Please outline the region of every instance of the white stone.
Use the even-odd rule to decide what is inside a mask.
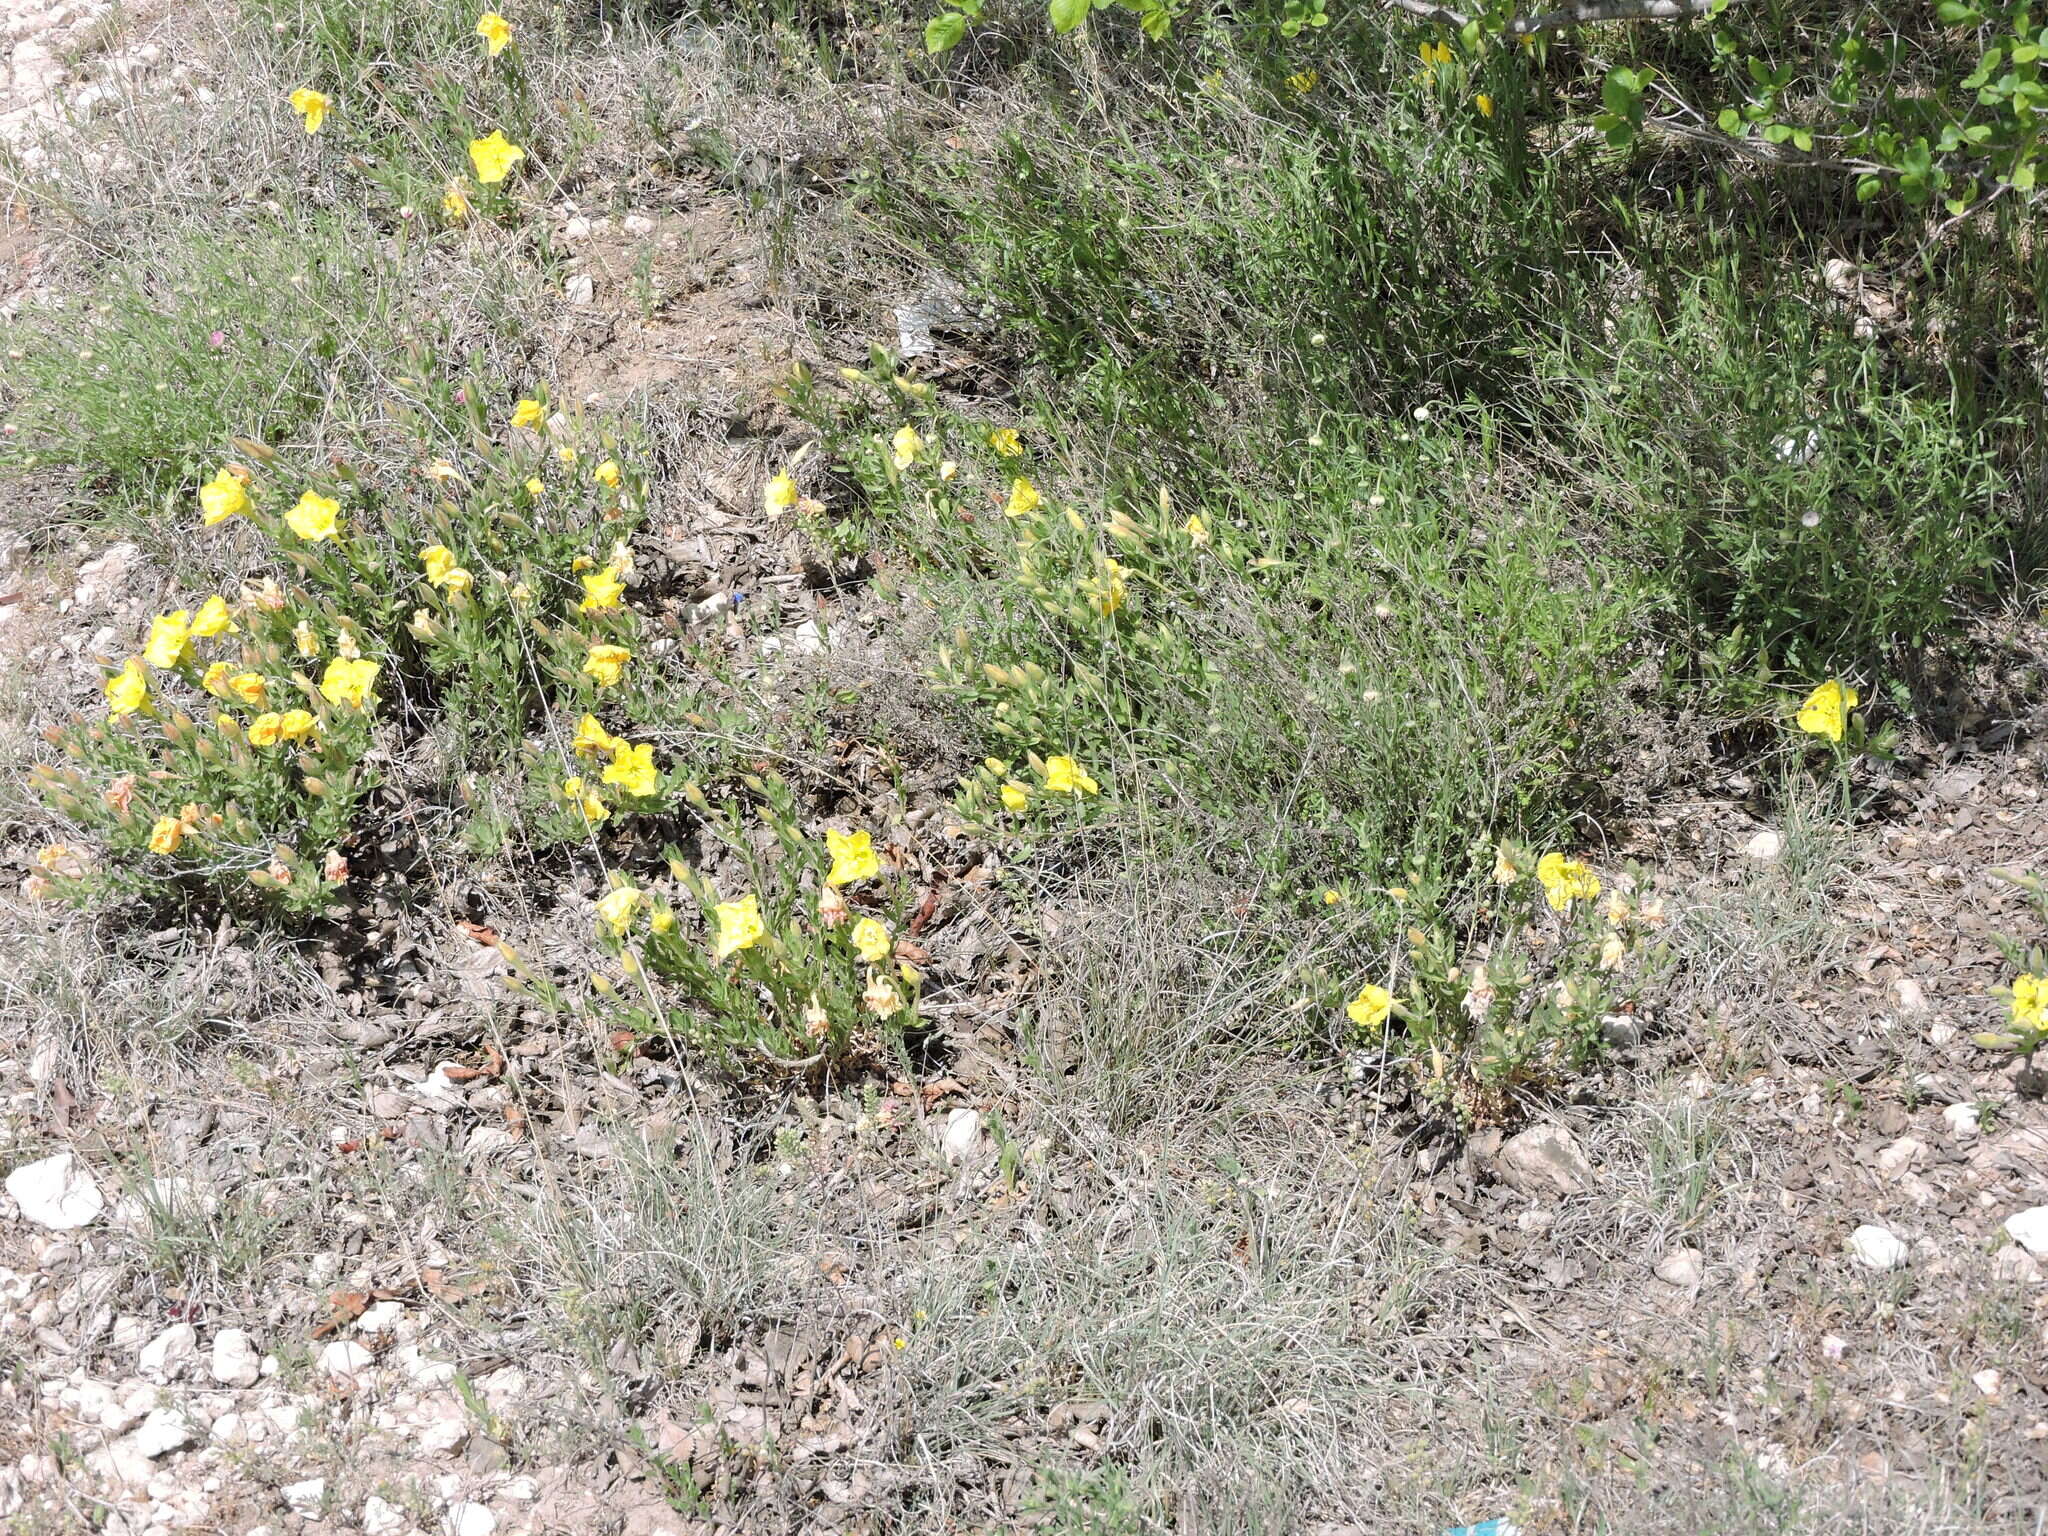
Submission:
[[[401,1510],[381,1497],[373,1494],[366,1499],[361,1514],[361,1527],[366,1536],[394,1536],[409,1523]]]
[[[1668,1284],[1685,1289],[1694,1289],[1700,1285],[1704,1275],[1703,1253],[1696,1248],[1678,1247],[1666,1254],[1654,1267],[1656,1277]]]
[[[16,1168],[5,1178],[5,1191],[16,1202],[24,1219],[49,1230],[70,1230],[89,1225],[101,1215],[106,1203],[91,1175],[68,1150]]]
[[[2002,1226],[2009,1236],[2035,1258],[2048,1257],[2048,1206],[2038,1206],[2014,1214],[2006,1219]]]
[[[1897,1179],[1924,1165],[1930,1154],[1925,1143],[1911,1136],[1901,1136],[1881,1149],[1877,1155],[1877,1168],[1881,1176],[1890,1179]]]
[[[308,1520],[318,1517],[325,1497],[326,1487],[325,1478],[313,1478],[283,1486],[280,1492],[287,1506],[296,1514]]]
[[[1744,851],[1747,856],[1760,862],[1774,861],[1782,855],[1784,848],[1784,839],[1780,833],[1769,829],[1756,833],[1745,845]]]
[[[1856,1261],[1874,1270],[1887,1271],[1905,1265],[1910,1260],[1910,1250],[1905,1242],[1884,1228],[1866,1223],[1856,1228],[1849,1238],[1849,1251]]]
[[[1997,1278],[2008,1283],[2033,1284],[2040,1280],[2042,1272],[2039,1262],[2029,1253],[2017,1245],[2008,1245],[1999,1249],[1993,1256],[1993,1272]]]
[[[1831,1362],[1839,1363],[1845,1356],[1848,1346],[1846,1341],[1838,1336],[1830,1334],[1823,1336],[1820,1342],[1824,1358]]]
[[[563,228],[563,239],[572,242],[582,241],[589,238],[592,232],[591,220],[581,215],[568,219]]]
[[[1942,1112],[1942,1119],[1950,1134],[1957,1140],[1974,1139],[1981,1131],[1978,1106],[1974,1103],[1958,1103],[1947,1106]]]
[[[579,305],[586,305],[594,302],[594,283],[590,274],[578,273],[570,276],[565,283],[564,290],[568,303]]]
[[[322,1374],[339,1381],[353,1382],[373,1366],[374,1358],[370,1350],[354,1340],[338,1340],[324,1347],[318,1357],[318,1367]]]
[[[642,214],[635,213],[626,215],[622,221],[622,227],[625,232],[632,235],[643,236],[652,232],[655,228],[655,221]]]
[[[1919,982],[1910,978],[1901,978],[1894,982],[1894,991],[1899,1011],[1903,1013],[1914,1013],[1924,1011],[1928,1005],[1924,989]]]
[[[1507,1183],[1526,1195],[1567,1195],[1582,1192],[1593,1182],[1593,1171],[1569,1129],[1557,1124],[1541,1124],[1529,1127],[1503,1144],[1496,1157]]]
[[[2000,1372],[1993,1368],[1986,1368],[1973,1373],[1971,1381],[1985,1397],[1989,1398],[1998,1396],[2002,1385],[2002,1377]]]
[[[198,1437],[182,1415],[166,1409],[157,1409],[149,1414],[129,1438],[135,1449],[143,1456],[155,1459],[193,1444]]]
[[[948,1115],[942,1143],[944,1157],[949,1164],[958,1164],[972,1152],[980,1138],[982,1118],[978,1111],[970,1107],[959,1107]]]
[[[138,1357],[138,1371],[145,1377],[155,1381],[168,1382],[184,1372],[195,1359],[197,1352],[197,1333],[193,1325],[181,1323],[162,1330],[143,1347]]]
[[[433,1388],[447,1385],[455,1376],[456,1368],[452,1363],[436,1360],[424,1355],[416,1344],[403,1344],[393,1351],[391,1359],[415,1386]]]
[[[446,1536],[494,1536],[497,1526],[496,1516],[488,1506],[477,1502],[464,1500],[449,1505],[442,1519],[442,1529]]]
[[[139,1384],[108,1403],[99,1414],[101,1426],[111,1435],[122,1435],[139,1423],[158,1406],[161,1396],[155,1386]]]
[[[231,1328],[222,1330],[215,1338],[211,1353],[210,1372],[215,1381],[228,1386],[246,1388],[254,1385],[261,1373],[260,1355],[246,1330]]]
[[[394,1332],[404,1315],[403,1303],[393,1300],[375,1303],[364,1311],[357,1320],[355,1326],[358,1332],[368,1335],[378,1335]]]

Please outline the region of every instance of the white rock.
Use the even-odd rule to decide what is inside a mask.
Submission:
[[[184,1372],[193,1362],[197,1354],[197,1333],[193,1325],[180,1323],[162,1330],[143,1347],[138,1357],[138,1369],[141,1375],[154,1381],[168,1382]]]
[[[1958,1103],[1947,1106],[1942,1112],[1942,1119],[1949,1132],[1956,1140],[1967,1140],[1976,1137],[1980,1132],[1979,1110],[1975,1103]]]
[[[415,1386],[433,1388],[447,1385],[455,1376],[456,1368],[452,1363],[436,1360],[424,1355],[416,1344],[403,1344],[393,1351],[391,1359]]]
[[[1931,1152],[1925,1143],[1911,1136],[1902,1136],[1879,1150],[1876,1161],[1879,1174],[1887,1179],[1897,1179],[1925,1164]]]
[[[1680,1247],[1671,1250],[1654,1266],[1656,1278],[1676,1287],[1694,1289],[1700,1285],[1704,1272],[1703,1253],[1696,1248]]]
[[[366,1499],[361,1514],[361,1527],[366,1536],[394,1536],[409,1523],[401,1510],[381,1497],[373,1494]]]
[[[1850,1254],[1858,1262],[1874,1270],[1887,1271],[1905,1265],[1910,1260],[1910,1250],[1905,1242],[1884,1228],[1866,1223],[1855,1229],[1849,1240]]]
[[[1823,1336],[1820,1342],[1823,1355],[1828,1361],[1839,1363],[1844,1357],[1848,1349],[1847,1341],[1838,1336],[1830,1334]]]
[[[650,218],[640,213],[627,214],[622,221],[622,228],[626,233],[634,235],[646,235],[654,230],[656,223]]]
[[[105,1405],[99,1415],[101,1425],[111,1435],[122,1435],[139,1423],[158,1407],[161,1395],[154,1386],[138,1384]]]
[[[1995,1397],[1999,1394],[2002,1384],[2001,1372],[1993,1368],[1986,1368],[1973,1373],[1971,1379],[1981,1393],[1988,1398]]]
[[[166,1409],[157,1409],[149,1414],[129,1438],[132,1445],[143,1456],[155,1459],[193,1444],[197,1438],[196,1433],[182,1415]]]
[[[1749,858],[1762,862],[1774,861],[1782,855],[1784,848],[1784,839],[1780,833],[1767,829],[1757,833],[1745,844],[1744,851]]]
[[[1809,426],[1802,431],[1797,430],[1782,435],[1773,441],[1773,455],[1782,463],[1804,466],[1819,454],[1822,444],[1822,436],[1818,428]]]
[[[1593,1182],[1593,1171],[1569,1129],[1555,1123],[1531,1126],[1502,1144],[1496,1158],[1506,1182],[1527,1196],[1566,1195],[1582,1192]]]
[[[209,1429],[209,1438],[215,1444],[227,1447],[237,1447],[257,1437],[250,1435],[251,1427],[263,1423],[267,1428],[267,1422],[259,1418],[246,1418],[243,1414],[231,1410],[216,1417]]]
[[[369,1335],[385,1334],[395,1331],[404,1315],[403,1303],[393,1300],[386,1300],[374,1304],[365,1310],[357,1320],[355,1326],[358,1332]]]
[[[978,1141],[982,1126],[982,1117],[978,1111],[970,1107],[961,1107],[953,1110],[949,1115],[943,1135],[942,1148],[946,1161],[950,1164],[958,1164],[972,1152]]]
[[[2006,1219],[2002,1226],[2009,1236],[2035,1258],[2048,1257],[2048,1206],[2038,1206],[2014,1214]]]
[[[16,1168],[5,1178],[5,1191],[16,1202],[24,1219],[49,1230],[70,1230],[89,1225],[101,1215],[106,1203],[91,1175],[68,1150]]]
[[[1999,1249],[1993,1256],[1993,1272],[1997,1278],[2008,1283],[2035,1284],[2042,1278],[2041,1265],[2032,1255],[2017,1245],[2008,1245]]]
[[[246,1330],[231,1328],[222,1330],[215,1338],[211,1353],[210,1372],[215,1381],[229,1386],[246,1388],[255,1384],[261,1374],[260,1355]]]
[[[1894,982],[1894,991],[1899,1011],[1903,1013],[1914,1013],[1924,1011],[1928,1005],[1924,989],[1919,982],[1910,978],[1901,978]]]
[[[369,1349],[354,1340],[338,1340],[324,1347],[316,1360],[321,1373],[338,1381],[353,1382],[373,1365],[374,1357]]]
[[[590,274],[578,273],[570,276],[565,283],[564,289],[565,296],[570,304],[585,305],[594,302],[594,283]]]
[[[563,239],[572,242],[581,241],[589,238],[592,232],[591,220],[581,215],[568,219],[563,229]]]
[[[296,1514],[308,1520],[318,1517],[325,1497],[326,1487],[325,1478],[313,1478],[283,1486],[280,1492],[287,1506]]]
[[[496,1516],[488,1506],[477,1502],[464,1500],[449,1505],[443,1516],[442,1529],[446,1536],[492,1536],[498,1526]]]

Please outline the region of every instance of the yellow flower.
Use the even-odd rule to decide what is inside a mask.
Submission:
[[[798,499],[798,488],[795,481],[788,471],[784,470],[772,478],[765,486],[763,496],[764,510],[770,517],[794,508]]]
[[[464,183],[459,178],[451,180],[445,185],[440,207],[444,219],[451,223],[462,223],[468,219],[472,211]]]
[[[233,669],[230,663],[221,659],[209,665],[202,678],[202,687],[209,693],[217,697],[225,697],[228,689],[228,681]]]
[[[337,657],[328,664],[320,684],[320,692],[329,703],[346,704],[359,709],[367,709],[374,700],[371,689],[380,671],[379,664],[368,660]]]
[[[1084,585],[1091,605],[1102,617],[1111,617],[1123,604],[1127,594],[1125,578],[1128,569],[1113,559],[1103,558],[1099,573]]]
[[[951,482],[957,475],[959,467],[957,461],[949,459],[942,461],[938,467],[938,476],[942,482]]]
[[[863,1005],[868,1011],[885,1020],[892,1017],[903,1009],[903,1001],[893,982],[872,971],[863,993]],[[905,1341],[899,1338],[895,1342],[897,1348],[907,1347]]]
[[[601,644],[591,647],[581,670],[585,674],[593,677],[601,688],[611,686],[619,682],[626,664],[631,658],[631,651],[619,645]]]
[[[674,911],[664,906],[653,911],[650,916],[649,928],[653,934],[664,935],[674,931],[677,921]]]
[[[308,621],[301,620],[293,628],[293,638],[296,651],[301,657],[312,658],[319,656],[322,647],[317,632]]]
[[[1383,1029],[1392,1012],[1393,994],[1386,988],[1368,982],[1363,985],[1358,993],[1346,1006],[1347,1017],[1362,1030],[1377,1032]]]
[[[274,712],[267,712],[258,716],[248,727],[248,738],[253,746],[268,747],[275,745],[281,737],[282,715]]]
[[[463,597],[473,588],[474,580],[472,573],[465,568],[457,566],[446,572],[441,584],[450,597]]]
[[[630,927],[643,899],[643,892],[627,884],[613,889],[596,904],[598,914],[615,936],[623,936]]]
[[[579,721],[573,742],[573,750],[580,756],[613,753],[627,744],[621,739],[612,735],[603,728],[594,715],[586,714]]]
[[[1026,516],[1042,505],[1042,497],[1033,484],[1028,478],[1020,476],[1013,479],[1005,509],[1006,515],[1013,518]]]
[[[513,27],[503,16],[493,11],[486,11],[479,16],[475,29],[477,35],[486,40],[489,57],[495,58],[513,40]]]
[[[1209,544],[1211,535],[1203,519],[1198,515],[1190,515],[1183,527],[1183,531],[1192,546],[1200,548]]]
[[[199,639],[209,639],[236,631],[229,607],[224,598],[214,594],[205,600],[194,615],[190,627],[191,637]]]
[[[1044,771],[1047,792],[1058,794],[1093,795],[1099,792],[1099,785],[1071,756],[1054,756],[1046,760]]]
[[[234,676],[228,680],[228,690],[249,706],[260,706],[267,700],[267,680],[259,673],[242,673]]]
[[[1011,427],[992,431],[987,438],[990,445],[999,456],[1007,458],[1021,457],[1023,449],[1019,432]]]
[[[622,473],[620,467],[615,460],[607,459],[599,464],[593,472],[593,478],[609,488],[616,489],[621,485]]]
[[[1483,117],[1490,119],[1494,116],[1495,107],[1492,99],[1488,94],[1481,93],[1475,96],[1475,106]]]
[[[578,461],[579,455],[575,447],[564,443],[555,450],[558,461],[566,465],[573,465]]]
[[[1007,780],[1000,786],[1000,797],[1005,809],[1019,815],[1029,807],[1029,792],[1026,786],[1013,780]]]
[[[565,780],[562,787],[564,795],[575,804],[588,824],[593,826],[605,820],[610,814],[608,807],[600,797],[588,790],[584,780],[579,775]]]
[[[1343,899],[1342,894],[1337,890],[1333,888],[1323,890],[1321,899],[1326,906],[1332,906],[1340,904]]]
[[[449,573],[458,568],[457,557],[445,546],[438,544],[423,548],[418,555],[424,569],[425,578],[431,585],[440,586]]]
[[[189,653],[190,631],[189,610],[179,610],[173,613],[154,617],[142,655],[149,665],[160,669],[174,667]]]
[[[1619,967],[1627,955],[1627,944],[1618,934],[1610,933],[1604,941],[1597,967],[1604,971],[1613,971]]]
[[[2048,979],[2030,974],[2020,974],[2011,984],[2010,1008],[2014,1024],[2027,1030],[2041,1030],[2048,1019]]]
[[[1314,67],[1286,77],[1285,83],[1296,95],[1305,95],[1312,91],[1319,80],[1319,73]]]
[[[290,92],[289,101],[291,109],[303,119],[305,131],[310,135],[318,133],[326,120],[330,105],[328,96],[309,87],[300,87]]]
[[[655,794],[658,784],[658,774],[652,759],[652,744],[633,745],[621,742],[614,749],[612,759],[601,775],[602,782],[617,786],[636,797],[647,797]]]
[[[321,542],[335,537],[337,515],[340,509],[338,501],[308,490],[286,515],[286,522],[293,532],[308,542]]]
[[[530,497],[539,498],[543,493],[545,488],[543,482],[537,478],[529,478],[523,485]]]
[[[1491,877],[1495,884],[1504,887],[1512,886],[1523,877],[1523,872],[1517,865],[1513,855],[1504,847],[1496,849],[1496,860]]]
[[[171,816],[161,816],[154,822],[148,844],[150,852],[162,855],[170,855],[176,853],[186,834],[185,824],[179,819]]]
[[[624,585],[615,569],[608,566],[598,570],[584,573],[581,578],[584,594],[579,610],[586,613],[618,607],[624,590]]]
[[[520,429],[533,429],[539,427],[544,419],[544,413],[540,404],[535,399],[520,399],[516,404],[511,419],[511,426]]]
[[[869,965],[879,964],[894,948],[887,928],[873,917],[862,917],[852,927],[849,937],[859,957]]]
[[[104,686],[110,717],[118,718],[133,714],[147,705],[149,697],[145,663],[138,657],[131,657],[124,664],[122,669],[108,678]]]
[[[1847,687],[1837,680],[1830,679],[1813,690],[1798,712],[1796,723],[1801,730],[1839,744],[1844,739],[1849,713],[1859,702],[1859,696],[1855,689]]]
[[[470,158],[478,180],[483,185],[495,185],[505,180],[515,166],[525,158],[525,151],[505,139],[501,130],[495,130],[484,138],[472,140],[468,146]]]
[[[231,472],[224,469],[200,488],[199,497],[202,510],[202,521],[204,526],[213,526],[232,517],[245,513],[249,506],[249,500],[242,481]]]
[[[868,831],[860,830],[848,833],[827,829],[826,842],[832,862],[826,877],[827,885],[837,887],[875,877],[879,871],[879,860]]]
[[[914,427],[906,424],[893,434],[891,448],[893,465],[899,470],[906,469],[923,458],[926,451],[924,440]]]
[[[735,901],[716,904],[715,912],[719,927],[716,942],[717,959],[723,960],[740,951],[753,947],[763,939],[765,932],[756,895],[750,894]]]
[[[317,723],[314,716],[305,709],[293,709],[280,716],[278,729],[281,739],[292,742],[303,742],[313,735]]]
[[[1556,911],[1564,911],[1573,900],[1594,900],[1602,889],[1599,879],[1583,861],[1570,859],[1557,851],[1543,854],[1537,865],[1536,876],[1543,889],[1549,906]]]

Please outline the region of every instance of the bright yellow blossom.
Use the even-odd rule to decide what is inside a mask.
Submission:
[[[625,588],[617,572],[611,565],[601,569],[584,573],[581,580],[585,595],[579,606],[582,612],[589,613],[618,607]]]
[[[227,685],[230,692],[249,706],[261,706],[267,699],[267,682],[263,675],[251,672],[238,674],[230,678]]]
[[[495,185],[505,180],[515,166],[525,158],[525,150],[507,141],[501,130],[494,130],[488,136],[470,141],[469,154],[478,181],[484,185]]]
[[[1103,558],[1098,574],[1083,585],[1091,605],[1102,617],[1110,617],[1122,607],[1127,596],[1126,567],[1113,559]]]
[[[2011,985],[2010,1010],[2014,1024],[2022,1029],[2039,1031],[2048,1023],[2048,979],[2028,973],[2016,976]]]
[[[475,29],[476,34],[487,42],[488,57],[496,58],[513,39],[513,27],[503,16],[493,11],[486,11],[479,16]]]
[[[596,904],[597,912],[615,937],[623,936],[630,928],[643,899],[643,892],[629,885],[622,885],[612,890]]]
[[[870,965],[878,964],[889,955],[893,947],[892,940],[886,927],[874,917],[863,917],[854,924],[849,936],[857,953],[864,962]]]
[[[1099,785],[1072,757],[1062,755],[1048,758],[1045,763],[1044,773],[1047,791],[1057,794],[1093,795],[1099,793]]]
[[[329,111],[330,103],[326,95],[309,87],[300,87],[290,92],[289,101],[291,109],[303,119],[305,132],[310,135],[318,133],[324,124]]]
[[[1007,458],[1021,457],[1023,450],[1020,435],[1015,428],[1002,428],[990,432],[987,439],[990,445],[999,456]]]
[[[765,937],[765,930],[759,909],[757,896],[750,894],[735,901],[716,904],[715,913],[719,924],[716,942],[716,958],[723,960],[738,952],[755,946]]]
[[[335,538],[337,529],[338,501],[308,489],[286,515],[285,521],[294,533],[308,542],[319,542]]]
[[[580,671],[594,678],[599,687],[610,687],[619,682],[626,664],[631,658],[631,652],[622,645],[600,644],[591,647]]]
[[[189,610],[179,610],[171,614],[155,616],[152,620],[149,634],[142,655],[149,665],[160,669],[174,667],[189,654],[190,635]]]
[[[328,664],[319,686],[322,695],[329,703],[346,704],[359,709],[367,709],[374,700],[371,689],[381,669],[377,663],[368,660],[337,657]]]
[[[592,472],[595,480],[609,488],[616,489],[620,486],[622,478],[621,468],[615,460],[607,459],[599,464]]]
[[[1594,900],[1602,889],[1599,879],[1583,861],[1570,859],[1557,851],[1543,854],[1537,865],[1536,876],[1544,891],[1547,902],[1553,910],[1563,912],[1573,900]]]
[[[317,723],[314,716],[306,709],[293,709],[283,713],[279,720],[279,735],[284,740],[292,742],[303,742],[313,735]]]
[[[1026,516],[1042,505],[1042,497],[1034,485],[1028,478],[1020,476],[1013,479],[1005,509],[1006,515],[1013,518]]]
[[[837,887],[875,877],[879,871],[879,860],[868,831],[860,830],[849,833],[828,829],[825,836],[832,863],[825,878],[827,885]]]
[[[168,856],[176,853],[186,834],[186,827],[179,818],[166,815],[158,818],[153,825],[148,844],[149,850],[154,853]]]
[[[914,427],[906,424],[894,433],[891,444],[892,463],[899,470],[906,469],[923,458],[926,451],[924,440]]]
[[[205,526],[212,526],[246,512],[249,506],[249,500],[242,481],[230,471],[224,469],[200,488],[199,497],[202,509],[202,521]]]
[[[224,598],[216,594],[208,597],[194,614],[190,627],[191,637],[198,639],[209,639],[236,632],[229,607]]]
[[[586,714],[579,721],[573,742],[573,750],[580,756],[613,753],[627,744],[622,739],[612,735],[603,728],[594,715]]]
[[[1801,730],[1826,739],[1833,743],[1840,743],[1845,735],[1849,712],[1860,702],[1858,692],[1831,678],[1813,690],[1798,712],[1796,723]]]
[[[537,478],[530,478],[523,484],[529,496],[538,499],[543,493],[545,488],[543,482]]]
[[[209,693],[217,697],[226,697],[228,689],[228,681],[233,671],[232,665],[224,660],[217,660],[208,666],[202,678],[202,687]]]
[[[444,545],[436,544],[422,549],[418,554],[425,573],[425,578],[432,586],[440,586],[449,573],[459,567],[457,557]]]
[[[602,772],[602,783],[618,786],[633,796],[645,798],[654,794],[658,786],[658,774],[652,759],[652,744],[631,745],[620,741],[613,751],[612,760]]]
[[[131,657],[124,664],[121,670],[109,677],[104,684],[110,718],[118,718],[127,716],[145,708],[149,699],[146,665],[140,657]]]
[[[511,417],[511,426],[520,429],[534,429],[541,425],[544,419],[543,409],[537,400],[528,398],[517,401]]]
[[[594,826],[607,818],[611,812],[601,797],[588,790],[584,780],[579,776],[574,776],[564,781],[562,788],[565,796],[576,804],[587,824]]]
[[[269,747],[275,745],[281,738],[282,715],[275,712],[265,712],[252,721],[248,729],[248,738],[251,744],[258,747]]]
[[[1346,1006],[1347,1017],[1362,1030],[1377,1032],[1383,1029],[1392,1012],[1393,994],[1387,988],[1368,982],[1363,985],[1358,993]]]
[[[771,517],[794,508],[798,500],[798,488],[794,478],[785,469],[768,481],[763,493],[764,511]]]
[[[1193,547],[1203,547],[1209,544],[1211,536],[1203,519],[1198,515],[1190,515],[1183,527],[1183,532]]]
[[[1014,814],[1022,814],[1029,806],[1029,790],[1026,786],[1014,780],[1006,780],[1000,787],[1000,795],[1002,803],[1007,810]]]

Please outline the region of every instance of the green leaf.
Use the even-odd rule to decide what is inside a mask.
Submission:
[[[1743,120],[1741,114],[1733,108],[1723,108],[1718,115],[1717,120],[1718,125],[1723,132],[1731,136],[1740,136],[1743,128]]]
[[[960,11],[947,11],[933,17],[928,21],[924,31],[924,42],[929,55],[941,54],[955,46],[964,38],[968,17]]]
[[[1086,21],[1092,8],[1090,0],[1050,0],[1049,15],[1054,32],[1063,35],[1073,32]]]

